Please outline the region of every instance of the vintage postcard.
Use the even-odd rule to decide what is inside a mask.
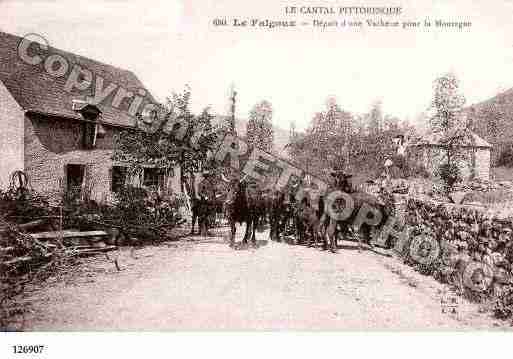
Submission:
[[[75,0],[0,0],[0,327],[3,332],[107,332],[330,331],[341,332],[510,331],[513,326],[513,43],[513,1],[317,1],[157,0],[153,1]],[[0,349],[11,356],[52,357],[45,341],[18,341],[10,335],[10,344]]]

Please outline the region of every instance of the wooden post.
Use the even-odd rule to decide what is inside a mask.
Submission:
[[[235,90],[234,86],[232,84],[232,88],[231,101],[232,101],[231,108],[231,117],[230,130],[232,135],[237,136],[236,132],[235,119],[235,111],[236,97],[237,93]]]
[[[59,207],[59,237],[58,237],[60,245],[62,246],[64,245],[63,242],[63,206],[62,203]]]

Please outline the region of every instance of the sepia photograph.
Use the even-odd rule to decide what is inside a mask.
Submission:
[[[70,333],[95,333],[106,342],[114,333],[246,333],[250,335],[288,333],[330,333],[341,340],[352,333],[443,333],[449,340],[455,332],[506,334],[513,328],[513,42],[513,1],[350,1],[124,0],[0,0],[0,329],[7,342],[0,350],[11,357],[61,357],[46,340]],[[57,333],[31,340],[22,335]],[[297,336],[291,343],[308,341]]]

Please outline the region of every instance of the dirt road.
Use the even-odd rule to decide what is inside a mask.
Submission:
[[[330,330],[366,330],[499,329],[505,325],[494,320],[486,313],[479,313],[477,305],[460,300],[457,314],[442,313],[438,290],[443,287],[431,278],[416,273],[396,260],[367,251],[359,253],[354,247],[340,250],[338,254],[281,243],[267,242],[267,233],[258,234],[260,247],[256,249],[235,250],[228,247],[223,238],[195,238],[156,247],[147,247],[136,252],[137,259],[130,257],[128,250],[119,253],[120,272],[103,257],[96,258],[64,276],[31,293],[26,299],[35,303],[26,323],[26,330],[261,330],[265,329]]]

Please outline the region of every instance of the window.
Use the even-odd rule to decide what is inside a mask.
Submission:
[[[111,176],[111,191],[114,193],[119,193],[122,189],[124,187],[127,176],[127,168],[122,166],[114,166],[112,167]]]
[[[85,165],[79,164],[67,164],[65,167],[66,184],[67,192],[74,195],[80,195],[82,191],[82,187],[84,182],[85,172]]]
[[[88,104],[80,110],[80,112],[86,122],[83,123],[82,132],[83,130],[83,147],[86,149],[93,149],[96,145],[96,141],[99,128],[100,125],[98,121],[101,111],[96,107]]]
[[[165,174],[164,169],[160,168],[144,168],[143,182],[143,186],[148,187],[153,186],[158,187],[162,187],[164,186],[164,182]]]

